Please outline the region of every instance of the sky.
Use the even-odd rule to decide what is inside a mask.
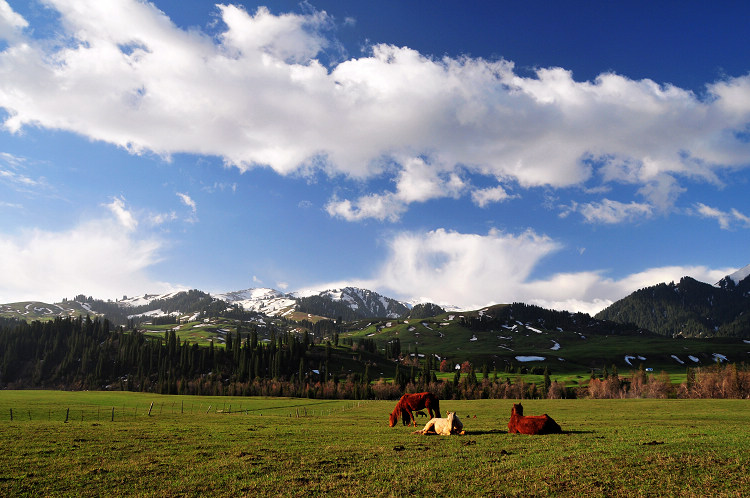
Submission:
[[[613,2],[295,1],[216,3],[200,0],[0,0],[0,302],[35,300],[53,302],[83,294],[104,300],[194,288],[215,294],[261,286],[288,292],[355,285],[398,299],[475,309],[494,303],[524,302],[549,308],[594,313],[640,288],[689,276],[711,284],[750,262],[750,46],[746,36],[750,5],[744,2]]]

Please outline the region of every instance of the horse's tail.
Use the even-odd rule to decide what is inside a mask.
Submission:
[[[441,415],[439,407],[439,400],[436,396],[434,399],[436,416],[441,419]]]

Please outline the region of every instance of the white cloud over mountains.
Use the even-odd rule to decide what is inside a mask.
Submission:
[[[512,62],[465,57],[434,59],[406,47],[375,44],[369,56],[349,59],[327,69],[316,60],[321,52],[339,46],[330,34],[335,22],[323,12],[275,15],[262,7],[252,14],[233,6],[218,6],[218,33],[180,29],[152,4],[131,0],[105,4],[95,0],[45,0],[61,16],[58,39],[34,39],[26,21],[0,0],[0,34],[9,45],[0,55],[0,105],[8,114],[3,126],[14,133],[28,126],[67,130],[124,147],[134,153],[151,152],[165,156],[183,152],[218,156],[242,170],[265,165],[282,174],[303,173],[320,168],[331,174],[364,180],[382,174],[393,175],[395,191],[371,192],[357,199],[331,199],[329,213],[352,221],[369,217],[394,221],[414,202],[469,194],[478,205],[505,200],[503,187],[512,182],[522,188],[541,186],[560,188],[592,181],[624,183],[636,187],[638,201],[621,202],[604,198],[579,211],[590,221],[615,222],[670,208],[682,190],[682,179],[717,182],[720,170],[748,166],[749,143],[735,135],[750,121],[750,76],[709,84],[704,98],[678,87],[606,73],[591,81],[578,82],[563,68],[540,68],[532,78],[518,75]],[[499,182],[493,189],[472,187],[469,175],[487,176]],[[418,164],[420,183],[411,170]]]
[[[355,198],[330,198],[325,208],[330,216],[349,221],[372,219],[395,222],[414,204],[437,199],[469,197],[479,208],[523,196],[526,189],[580,187],[602,195],[601,199],[559,206],[561,216],[579,215],[585,222],[611,224],[641,219],[672,208],[689,181],[720,185],[722,172],[749,166],[750,144],[742,136],[750,119],[750,75],[709,84],[703,97],[671,85],[606,73],[591,81],[577,81],[563,68],[538,68],[532,76],[520,76],[511,61],[463,57],[435,58],[405,47],[376,43],[367,54],[326,67],[317,60],[325,51],[340,52],[332,33],[336,22],[323,12],[275,15],[263,7],[252,13],[227,5],[217,6],[217,25],[206,29],[181,29],[152,4],[135,0],[43,0],[60,15],[54,39],[38,39],[25,19],[0,0],[0,108],[5,132],[18,133],[29,127],[63,130],[121,147],[135,154],[153,153],[165,157],[180,153],[215,156],[241,171],[267,166],[282,175],[307,175],[321,170],[334,179],[342,177],[360,182],[366,192]],[[515,300],[556,308],[595,312],[638,288],[687,275],[713,283],[731,271],[692,267],[655,268],[614,281],[602,271],[556,274],[541,280],[531,278],[539,262],[562,247],[558,241],[530,230],[515,235],[495,230],[482,235],[438,229],[399,233],[386,240],[390,255],[365,285],[406,298],[416,295],[435,302],[470,307]],[[148,277],[147,270],[157,262],[164,243],[139,234],[145,228],[121,196],[106,204],[107,214],[60,232],[33,230],[0,238],[0,296],[54,300],[84,292],[97,297],[159,291],[167,286]],[[749,225],[747,215],[696,205],[697,214],[717,220],[722,228]],[[0,166],[0,181],[19,187],[37,181],[8,163]],[[632,188],[634,199],[606,198],[614,184]],[[154,226],[179,218],[173,211],[141,218]],[[187,221],[196,221],[197,206],[190,194],[176,193],[191,215]],[[391,180],[388,189],[369,190],[369,180]]]
[[[66,230],[55,231],[36,229],[26,230],[16,235],[3,234],[0,243],[0,302],[11,302],[31,300],[40,300],[51,303],[83,293],[101,299],[114,299],[124,294],[142,294],[146,288],[156,292],[172,290],[171,285],[153,280],[146,271],[157,262],[164,244],[159,239],[140,236],[136,232],[137,220],[121,198],[115,198],[98,217],[78,224]]]
[[[385,262],[371,281],[357,283],[403,299],[414,298],[443,305],[456,305],[465,309],[477,309],[490,304],[523,302],[553,309],[588,312],[593,315],[618,300],[641,288],[664,282],[677,281],[684,276],[690,276],[704,282],[714,283],[735,270],[731,268],[711,269],[701,266],[674,266],[655,268],[633,274],[617,280],[610,278],[602,271],[558,273],[546,278],[533,278],[532,273],[542,259],[563,248],[558,242],[529,230],[519,236],[491,229],[486,235],[468,234],[440,229],[424,233],[400,233],[389,240],[389,254]]]

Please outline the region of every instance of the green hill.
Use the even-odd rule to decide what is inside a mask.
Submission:
[[[387,343],[408,357],[436,354],[438,361],[447,360],[452,366],[469,360],[479,371],[485,364],[490,371],[511,372],[536,370],[540,372],[546,367],[557,373],[584,373],[593,370],[611,369],[613,365],[621,372],[637,369],[641,364],[656,371],[684,372],[686,367],[711,365],[719,359],[732,362],[748,362],[750,347],[741,340],[732,338],[694,339],[664,337],[636,327],[598,319],[579,313],[558,312],[517,303],[510,305],[500,305],[472,312],[446,313],[437,317],[414,320],[397,320],[359,321],[348,324],[340,336],[354,341],[368,339],[376,342],[382,351],[388,353]]]
[[[630,323],[664,336],[702,337],[733,337],[750,339],[750,277],[736,283],[728,276],[716,286],[704,283],[688,277],[683,277],[677,285],[673,282],[668,284],[664,283],[641,289],[618,301],[596,315],[598,319],[614,321],[620,323]]]

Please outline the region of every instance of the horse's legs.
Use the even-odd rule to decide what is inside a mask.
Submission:
[[[412,423],[415,428],[417,426],[416,419],[411,409],[409,409],[408,412],[411,418]]]

